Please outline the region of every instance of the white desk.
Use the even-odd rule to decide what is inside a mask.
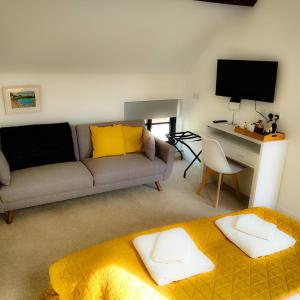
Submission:
[[[234,131],[234,126],[223,123],[215,124],[210,122],[207,126],[206,135],[219,141],[227,157],[253,169],[254,170],[249,202],[249,207],[262,206],[272,208],[276,208],[281,179],[284,166],[287,147],[287,140],[264,142],[245,136]]]

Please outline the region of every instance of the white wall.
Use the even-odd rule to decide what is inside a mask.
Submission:
[[[41,85],[42,101],[42,111],[37,113],[5,115],[3,101],[0,102],[0,126],[39,123],[67,121],[74,124],[87,122],[100,121],[121,120],[124,116],[123,102],[130,100],[136,101],[143,100],[176,99],[180,99],[185,98],[186,76],[178,74],[73,74],[0,74],[0,87],[13,85],[36,84]]]
[[[279,123],[280,129],[286,132],[289,143],[288,153],[281,188],[279,202],[279,208],[293,215],[300,217],[300,186],[299,182],[300,166],[300,139],[299,128],[300,94],[299,89],[300,67],[300,20],[299,16],[300,6],[300,0],[259,0],[256,6],[252,9],[242,12],[224,24],[214,36],[205,41],[205,49],[199,53],[198,60],[191,72],[189,82],[189,95],[184,107],[185,127],[202,133],[206,122],[215,119],[231,119],[231,114],[228,110],[228,99],[214,95],[215,91],[216,64],[217,58],[279,60],[279,66],[276,99],[274,104],[258,104],[259,108],[266,112],[270,111],[280,113],[281,118]],[[260,117],[254,112],[254,101],[242,101],[241,110],[238,114],[238,120],[256,120]],[[199,100],[193,98],[194,93],[199,93]]]

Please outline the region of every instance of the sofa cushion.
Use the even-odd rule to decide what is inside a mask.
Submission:
[[[1,134],[1,140],[2,150],[9,164],[11,171],[20,169],[49,164],[71,161],[75,161],[74,147],[70,125],[67,123],[59,123],[57,124],[46,124],[21,126],[1,128],[0,132]]]
[[[0,191],[1,200],[5,202],[10,201],[17,201],[21,199],[43,196],[45,195],[61,193],[74,190],[78,190],[84,188],[88,188],[93,186],[93,178],[88,169],[80,162],[76,161],[77,162],[68,162],[41,166],[18,170],[11,172],[11,182],[10,186],[3,186]]]
[[[120,182],[125,180],[129,180],[161,174],[163,174],[166,169],[166,164],[161,160],[157,156],[152,162],[142,153],[133,153],[125,155],[110,157],[104,157],[95,159],[89,158],[83,159],[83,163],[85,164],[92,174],[94,178],[94,183],[97,187],[97,185]]]
[[[144,126],[144,120],[129,120],[127,121],[119,121],[111,122],[99,123],[89,124],[77,125],[76,127],[78,142],[79,149],[80,159],[93,157],[92,156],[92,146],[90,128],[91,125],[98,126],[107,126],[115,124],[122,124],[130,126]]]
[[[74,152],[76,160],[79,160],[79,150],[77,136],[76,127],[73,125],[69,126],[71,127],[71,133],[73,142]]]

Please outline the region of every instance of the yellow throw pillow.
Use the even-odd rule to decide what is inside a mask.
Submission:
[[[96,126],[90,126],[91,134],[93,149],[93,158],[96,158],[108,156],[122,155],[125,154],[125,147],[123,134],[122,125],[116,125],[112,126],[100,127]]]
[[[142,147],[142,143],[143,127],[131,126],[129,126],[123,125],[123,130],[124,138],[126,153],[141,152]]]

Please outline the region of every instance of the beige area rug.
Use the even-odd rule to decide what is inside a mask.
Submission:
[[[152,185],[145,185],[57,203],[16,211],[13,224],[7,225],[0,219],[0,300],[35,300],[48,285],[48,268],[51,263],[65,255],[100,242],[138,231],[160,226],[245,208],[248,205],[235,201],[234,194],[229,190],[223,190],[221,195],[220,206],[217,210],[211,206],[215,193],[215,187],[212,183],[204,190],[202,198],[195,193],[200,176],[198,167],[188,172],[188,179],[183,179],[182,175],[187,163],[183,161],[176,161],[173,173],[170,179],[162,183],[163,191],[158,193]]]

